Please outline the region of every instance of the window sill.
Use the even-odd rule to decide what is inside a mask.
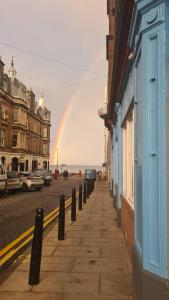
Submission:
[[[134,198],[130,199],[132,198],[130,197],[125,193],[123,191],[122,195],[126,200],[132,209],[134,210]]]

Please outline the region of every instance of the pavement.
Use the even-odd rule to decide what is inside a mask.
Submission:
[[[77,221],[72,223],[70,220],[70,212],[66,213],[65,241],[58,241],[57,236],[57,226],[55,224],[43,240],[43,252],[42,257],[40,283],[35,286],[28,285],[30,254],[23,261],[0,286],[0,299],[5,300],[87,300],[132,300],[132,286],[131,265],[130,260],[123,236],[120,230],[118,229],[115,221],[116,213],[112,205],[112,199],[109,194],[107,182],[104,181],[96,183],[96,189],[84,205],[82,211],[78,211],[77,217]]]

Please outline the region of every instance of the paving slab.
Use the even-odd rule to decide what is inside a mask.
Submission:
[[[128,260],[129,260],[129,255],[125,245],[123,247],[119,247],[103,246],[101,248],[101,257],[108,258],[116,259],[118,258],[122,258]]]
[[[116,297],[112,296],[94,295],[89,294],[83,295],[68,294],[64,294],[62,297],[62,300],[130,300],[134,299],[132,297],[120,296],[114,296]]]
[[[66,237],[70,238],[71,237],[84,237],[93,238],[93,237],[97,238],[101,238],[101,232],[97,231],[98,232],[94,231],[95,232],[91,231],[86,231],[88,230],[82,231],[69,231],[69,229],[66,233]]]
[[[26,293],[20,292],[6,292],[8,293],[3,292],[0,294],[1,300],[62,300],[61,295],[59,295],[55,293],[42,293],[24,292]]]
[[[29,273],[27,272],[15,272],[13,273],[12,273],[8,279],[9,280],[7,280],[1,284],[0,288],[0,292],[3,291],[20,292],[29,291],[33,288],[29,285],[28,284],[28,279]],[[0,297],[1,299],[1,295]]]
[[[41,281],[39,285],[33,287],[33,291],[36,292],[49,292],[66,293],[81,294],[85,294],[86,292],[93,295],[99,293],[99,276],[98,274],[78,273],[65,273],[59,272],[61,273],[53,272],[54,273],[48,272],[42,272],[41,277]]]
[[[80,246],[58,246],[56,250],[53,255],[56,256],[61,257],[59,256],[68,257],[70,256],[75,257],[100,257],[100,247],[88,246],[90,247]]]
[[[41,265],[41,269],[42,273],[44,271],[49,272],[53,271],[64,272],[69,272],[73,269],[72,268],[74,261],[74,257],[56,257],[51,256],[53,257],[42,257]],[[25,262],[27,263],[23,263],[18,267],[17,271],[29,271],[30,262]]]
[[[104,245],[109,246],[113,245],[114,246],[123,246],[125,242],[124,241],[122,238],[118,238],[116,237],[113,239],[97,238],[89,239],[91,238],[83,238],[82,243],[82,245],[87,245],[91,246],[93,245],[98,246],[102,246]]]
[[[131,289],[132,284],[132,280],[131,275],[127,274],[101,274],[100,289],[100,293],[104,295],[121,296],[119,295],[128,296],[132,297],[132,287]]]
[[[62,244],[67,245],[79,245],[81,243],[81,239],[79,238],[68,238],[62,241],[61,239],[59,242],[57,238],[46,238],[44,241],[44,245],[64,245]]]
[[[93,258],[82,258],[80,257],[76,259],[73,267],[72,272],[79,272],[98,273],[117,273],[115,274],[122,273],[127,273],[129,272],[127,263],[124,262],[126,261],[121,259],[117,259]]]
[[[51,246],[45,245],[44,247],[43,245],[42,252],[42,256],[51,256],[54,251],[55,251],[57,246]]]

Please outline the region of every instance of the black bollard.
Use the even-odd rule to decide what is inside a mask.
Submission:
[[[40,279],[40,272],[41,260],[42,248],[43,230],[43,215],[44,211],[43,208],[38,208],[36,213],[36,217],[35,224],[33,240],[32,245],[31,257],[29,275],[29,285],[36,285],[39,283]]]
[[[86,182],[84,182],[84,186],[83,197],[83,203],[86,203]]]
[[[90,194],[89,193],[89,181],[87,181],[86,192],[86,198],[88,199]]]
[[[79,210],[82,210],[82,185],[80,185],[79,188]]]
[[[94,190],[94,185],[95,183],[93,179],[92,184],[92,193]]]
[[[65,232],[65,197],[63,193],[60,197],[60,201],[59,216],[58,231],[58,240],[64,240]]]
[[[90,179],[89,188],[89,195],[91,195],[92,191],[92,181]]]
[[[74,187],[72,190],[72,198],[71,213],[71,221],[76,221],[76,190]]]

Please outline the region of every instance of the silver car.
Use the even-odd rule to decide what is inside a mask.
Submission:
[[[22,172],[21,171],[20,176],[22,183],[22,191],[26,192],[26,191],[34,189],[38,191],[40,191],[41,190],[44,183],[41,177],[38,175],[34,173]]]

